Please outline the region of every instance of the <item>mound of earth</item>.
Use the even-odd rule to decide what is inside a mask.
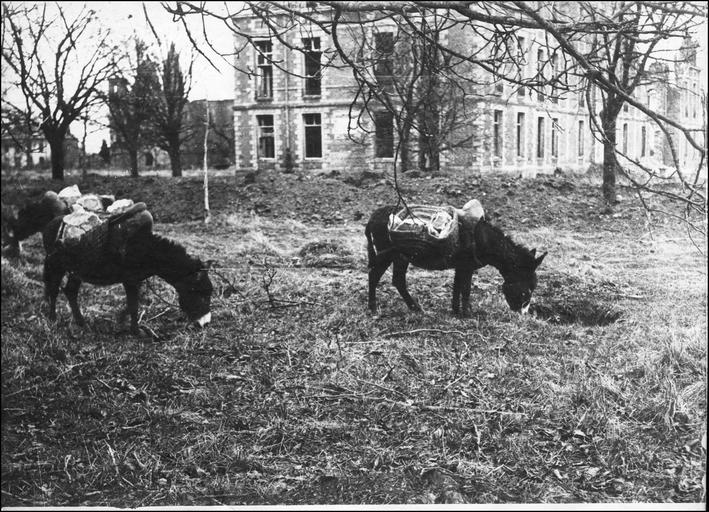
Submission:
[[[300,260],[300,264],[305,267],[317,267],[340,268],[345,267],[349,268],[354,266],[356,262],[355,257],[347,248],[343,247],[335,242],[327,241],[315,241],[309,243],[302,247],[298,253]]]
[[[450,205],[460,208],[471,199],[479,199],[489,218],[502,229],[521,230],[555,225],[567,229],[606,229],[610,223],[619,224],[620,229],[636,229],[637,223],[645,223],[644,209],[638,200],[630,199],[620,205],[613,216],[605,214],[599,185],[582,175],[568,176],[541,175],[533,179],[522,178],[509,174],[475,174],[458,172],[432,174],[405,173],[398,176],[399,191],[408,204]],[[333,225],[355,222],[363,225],[375,209],[386,204],[396,204],[399,199],[390,176],[382,174],[376,180],[369,174],[352,178],[347,175],[333,177],[314,174],[286,174],[273,171],[254,172],[253,183],[244,184],[243,175],[219,175],[210,178],[209,199],[212,216],[251,212],[268,218],[288,218],[312,224]],[[72,175],[60,183],[48,177],[2,177],[2,205],[20,205],[28,199],[37,198],[47,190],[57,191],[76,183],[82,191],[100,194],[113,194],[116,199],[127,198],[147,204],[156,223],[177,223],[203,220],[204,215],[203,192],[203,178],[197,176],[180,178],[156,176],[129,178],[125,176],[88,174],[85,179]],[[618,186],[624,197],[635,197],[624,187]],[[615,222],[620,216],[624,222]]]

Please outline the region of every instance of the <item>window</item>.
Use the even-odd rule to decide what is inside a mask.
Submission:
[[[322,139],[321,116],[320,114],[304,114],[303,119],[305,134],[305,158],[322,158]]]
[[[375,156],[381,158],[388,158],[393,157],[394,153],[393,134],[393,115],[389,112],[376,112],[374,116],[375,128]]]
[[[538,117],[537,140],[537,158],[544,158],[544,149],[545,144],[544,133],[544,117]]]
[[[692,83],[692,99],[691,97],[692,108],[693,114],[692,116],[695,120],[697,116],[697,108],[696,110],[697,104],[696,83]]]
[[[497,77],[493,78],[498,81],[495,84],[495,92],[501,94],[504,92],[504,85],[501,78]]]
[[[584,122],[583,120],[579,120],[578,125],[578,156],[584,156]]]
[[[627,155],[628,151],[628,124],[624,122],[622,131],[623,129],[622,135],[623,139],[622,143],[623,153]]]
[[[520,36],[518,39],[519,44],[517,58],[518,56],[518,62],[521,68],[521,79],[524,79],[524,64],[526,64],[525,55],[526,55],[525,46],[525,38]],[[525,90],[524,86],[520,86],[517,91],[518,96],[525,96]]]
[[[384,85],[391,85],[393,81],[392,77],[393,73],[394,34],[391,32],[380,32],[375,34],[376,61],[374,70],[374,74],[379,84]]]
[[[322,53],[320,50],[320,37],[308,38],[303,39],[304,53],[304,66],[305,74],[304,95],[319,96],[321,93],[321,59]]]
[[[271,159],[275,157],[274,132],[274,115],[258,115],[257,117],[258,131],[258,157]]]
[[[258,71],[257,80],[257,88],[256,95],[257,99],[272,99],[273,95],[273,78],[272,53],[272,45],[271,41],[257,41],[255,44],[257,51],[256,59]]]
[[[559,98],[557,94],[556,88],[554,84],[557,79],[557,75],[558,71],[557,67],[558,57],[556,53],[554,53],[551,58],[552,72],[551,100],[552,103],[559,103]]]
[[[501,157],[502,153],[501,128],[502,129],[502,110],[495,110],[493,120],[493,144],[494,156]]]
[[[641,130],[641,157],[645,157],[646,153],[646,127],[642,125]]]
[[[553,118],[552,121],[551,146],[551,157],[559,157],[558,145],[559,147],[559,118]]]
[[[623,112],[627,112],[629,111],[629,107],[628,103],[624,103],[623,108]]]
[[[524,144],[525,114],[521,112],[517,114],[516,137],[516,151],[517,157],[523,157],[525,152],[524,149]]]
[[[526,56],[525,41],[525,37],[519,35],[518,40],[518,45],[519,43],[517,55],[518,57],[518,62],[522,64],[526,63],[525,56]]]
[[[544,87],[541,83],[542,83],[544,79],[543,75],[544,55],[544,51],[540,48],[537,53],[537,79],[541,84],[538,87],[537,101],[544,101]]]

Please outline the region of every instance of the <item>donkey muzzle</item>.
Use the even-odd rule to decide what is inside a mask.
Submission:
[[[195,320],[195,325],[196,323],[199,327],[203,327],[211,321],[211,312],[207,313],[201,317]]]

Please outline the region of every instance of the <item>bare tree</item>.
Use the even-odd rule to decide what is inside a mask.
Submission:
[[[135,53],[126,57],[127,66],[117,66],[118,72],[117,76],[110,81],[109,90],[105,98],[109,108],[110,126],[118,136],[117,144],[128,153],[131,177],[138,177],[138,154],[141,148],[149,144],[152,139],[153,131],[149,122],[151,110],[156,99],[156,93],[160,89],[156,64],[149,56],[146,44],[136,36],[131,42]]]
[[[583,35],[588,47],[584,55],[561,33],[524,2],[517,2],[522,10],[554,36],[564,51],[579,63],[590,83],[596,85],[600,95],[601,111],[595,112],[595,101],[587,102],[593,119],[600,134],[604,149],[602,193],[608,207],[616,203],[616,173],[623,170],[618,164],[618,155],[624,153],[617,143],[617,119],[625,105],[629,104],[643,111],[667,133],[669,127],[679,128],[678,121],[651,111],[649,106],[633,95],[639,87],[663,79],[649,72],[651,64],[667,60],[676,61],[676,48],[669,52],[661,46],[669,40],[686,38],[698,24],[706,21],[706,6],[691,2],[607,2],[599,4],[588,2],[580,2],[580,21],[594,29],[584,30]],[[689,131],[683,130],[690,144],[706,153],[706,142],[702,145]],[[675,168],[680,169],[679,161],[675,161]],[[672,57],[664,57],[668,52]]]
[[[472,138],[460,135],[475,106],[470,100],[474,95],[474,81],[461,81],[458,77],[464,74],[467,64],[459,59],[444,58],[436,44],[430,44],[427,38],[417,37],[422,33],[434,41],[438,40],[444,28],[445,19],[432,12],[432,16],[420,16],[408,20],[407,25],[401,22],[377,28],[363,24],[340,24],[340,18],[336,16],[332,25],[333,40],[340,56],[353,71],[357,89],[354,96],[362,101],[353,101],[350,116],[361,130],[368,131],[361,118],[376,118],[383,111],[392,117],[397,136],[398,159],[403,172],[410,167],[410,154],[412,150],[418,154],[418,167],[423,170],[439,170],[441,151],[468,145]],[[359,110],[353,113],[355,105]]]
[[[7,30],[7,36],[3,35],[3,60],[12,72],[12,76],[2,76],[20,89],[26,100],[40,114],[40,128],[51,148],[52,179],[63,180],[65,155],[64,142],[72,123],[99,103],[101,87],[113,73],[113,64],[108,57],[114,50],[107,44],[107,33],[95,27],[96,12],[83,6],[74,17],[68,14],[74,7],[65,7],[59,3],[51,7],[46,4],[30,6],[26,5],[10,8],[3,3],[2,12],[3,32]]]
[[[682,173],[673,149],[673,160],[681,190],[665,196],[685,206],[688,211],[706,215],[706,196],[700,170],[706,167],[706,141],[668,114],[654,111],[643,99],[632,94],[647,76],[646,69],[656,55],[660,41],[685,36],[698,23],[706,23],[707,5],[699,2],[525,2],[521,1],[481,2],[394,1],[373,2],[327,1],[298,3],[261,1],[239,3],[235,11],[229,5],[186,2],[164,4],[183,24],[192,38],[186,18],[193,15],[220,20],[243,41],[235,52],[254,47],[254,38],[238,20],[249,14],[266,27],[274,40],[295,50],[287,37],[288,31],[314,26],[331,36],[335,53],[327,58],[328,65],[348,65],[360,86],[352,105],[367,103],[378,108],[388,103],[385,92],[371,76],[372,61],[352,57],[351,48],[340,41],[355,24],[388,25],[415,41],[435,47],[434,57],[444,62],[455,59],[470,66],[473,73],[457,73],[458,84],[479,85],[479,77],[487,75],[498,81],[535,90],[542,97],[557,97],[565,92],[585,91],[590,101],[590,90],[596,90],[604,103],[599,117],[593,101],[586,102],[591,114],[598,122],[597,132],[601,133],[607,165],[603,194],[609,204],[615,199],[614,182],[620,148],[616,142],[614,120],[625,104],[634,107],[653,121],[666,136],[672,150],[671,132],[684,137],[688,145],[700,154],[700,165],[690,177]],[[537,42],[550,58],[531,76],[522,69],[519,51],[519,29],[530,29],[540,33]],[[451,38],[437,38],[436,33],[417,21],[440,17],[443,31],[468,30],[478,35],[481,43],[474,48],[461,47],[451,43]],[[647,181],[628,177],[638,190],[658,195],[662,192]],[[418,118],[418,129],[435,141],[436,135],[427,130],[424,115]],[[405,138],[411,116],[401,115],[400,135]],[[204,32],[205,43],[197,49],[203,53],[215,49]],[[435,119],[437,103],[428,101],[429,116]],[[391,102],[393,112],[405,112],[398,102]],[[441,72],[429,76],[434,85]],[[273,65],[286,72],[287,68],[274,61]],[[703,234],[706,226],[696,225]]]
[[[158,92],[154,97],[153,105],[149,111],[151,124],[154,129],[155,143],[169,154],[172,176],[178,177],[182,175],[182,163],[181,152],[183,144],[192,136],[192,129],[185,124],[185,110],[188,103],[188,97],[190,90],[192,67],[192,61],[184,72],[180,62],[180,57],[173,42],[161,64],[159,76],[159,87]]]

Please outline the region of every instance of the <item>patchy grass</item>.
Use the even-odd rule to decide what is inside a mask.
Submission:
[[[247,205],[217,211],[209,227],[195,221],[156,224],[156,232],[183,242],[190,252],[215,260],[213,322],[202,332],[185,328],[172,288],[153,277],[141,296],[142,323],[155,333],[155,339],[133,338],[117,315],[125,300],[122,287],[83,287],[79,298],[88,323],[83,330],[72,323],[65,298],[60,297],[57,324],[46,323],[41,281],[42,252],[39,236],[28,240],[22,260],[2,260],[2,506],[105,506],[377,503],[440,503],[701,502],[706,453],[699,440],[706,431],[706,260],[669,225],[656,230],[654,241],[636,231],[638,217],[630,214],[584,223],[563,218],[540,221],[546,210],[531,196],[522,196],[517,217],[507,214],[508,232],[523,243],[550,251],[540,270],[533,315],[521,316],[509,311],[500,292],[501,278],[494,269],[484,268],[474,278],[472,318],[460,319],[450,313],[452,272],[409,271],[409,286],[427,313],[410,314],[386,276],[378,290],[380,313],[371,316],[366,309],[367,284],[363,219],[334,223],[308,216],[276,216],[277,197],[270,215],[255,215]],[[586,189],[576,185],[571,191],[545,187],[543,198],[550,204],[584,204]],[[288,192],[306,204],[312,198],[292,187]],[[513,184],[500,190],[521,191]]]

